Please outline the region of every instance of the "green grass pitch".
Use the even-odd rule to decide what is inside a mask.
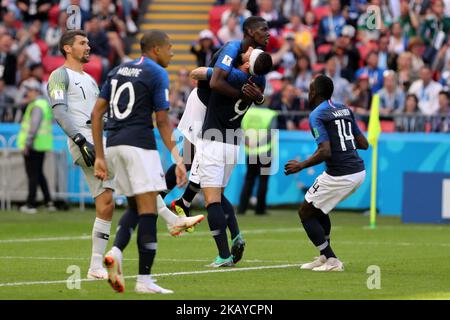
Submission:
[[[450,226],[418,225],[403,225],[398,217],[379,217],[377,230],[368,229],[368,217],[355,213],[333,212],[331,218],[333,227],[331,242],[335,252],[345,265],[345,272],[320,273],[298,269],[300,263],[310,261],[317,253],[300,224],[295,210],[272,210],[269,216],[254,216],[252,212],[238,218],[247,245],[243,260],[234,269],[213,269],[206,267],[216,255],[216,249],[206,221],[202,222],[193,234],[186,234],[177,238],[170,237],[161,218],[158,223],[158,252],[152,272],[160,285],[175,291],[174,295],[138,295],[133,292],[138,263],[135,236],[124,254],[124,271],[126,278],[126,292],[122,294],[115,293],[105,281],[85,281],[91,250],[90,234],[94,217],[94,210],[83,212],[73,209],[67,212],[27,215],[14,211],[0,213],[0,299],[174,299],[178,300],[201,299],[289,299],[450,299]],[[80,289],[68,289],[67,279],[77,273],[66,273],[70,266],[81,269]],[[369,266],[379,266],[381,289],[369,289],[367,284],[373,284],[373,274],[367,272]],[[123,209],[117,209],[113,222],[114,231]]]

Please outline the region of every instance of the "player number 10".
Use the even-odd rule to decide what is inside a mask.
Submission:
[[[111,79],[111,85],[110,110],[110,118],[114,117],[120,120],[125,119],[132,111],[135,100],[135,95],[134,88],[131,82],[126,82],[121,85],[117,88],[118,79]],[[124,112],[119,111],[118,103],[121,95],[125,89],[129,89],[129,100],[126,108]]]
[[[335,120],[335,124],[337,125],[342,151],[347,151],[347,147],[346,142],[350,140],[354,151],[356,148],[354,141],[354,137],[352,133],[351,122],[347,121],[347,122],[343,119],[339,119],[341,120]],[[346,123],[348,123],[348,134],[346,131]]]

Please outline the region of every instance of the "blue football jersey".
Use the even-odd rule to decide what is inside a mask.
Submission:
[[[107,138],[107,146],[128,145],[145,149],[156,150],[156,142],[154,137],[152,116],[153,112],[169,109],[169,78],[166,70],[151,59],[146,57],[142,57],[133,61],[122,64],[114,69],[109,73],[106,81],[101,90],[100,97],[109,101],[109,107],[107,125],[105,129],[108,131]]]
[[[323,102],[312,111],[309,118],[310,127],[317,144],[327,141],[329,141],[331,146],[331,157],[326,162],[326,172],[332,176],[341,176],[356,173],[364,170],[364,165],[363,160],[359,157],[356,146],[355,137],[362,134],[356,122],[352,111],[344,105],[335,103],[329,100]]]
[[[240,54],[243,52],[241,47],[242,41],[238,40],[234,40],[227,43],[215,53],[208,67],[218,67],[226,71],[231,72],[232,69],[237,60],[240,60]],[[199,98],[205,106],[208,106],[211,90],[209,83],[209,80],[198,81],[198,88],[197,93]]]

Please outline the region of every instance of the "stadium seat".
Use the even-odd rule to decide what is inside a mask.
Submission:
[[[209,29],[216,35],[218,34],[217,33],[221,27],[221,17],[223,12],[230,8],[230,6],[228,5],[217,5],[219,6],[215,6],[210,10],[209,15]]]
[[[325,64],[323,63],[315,63],[317,64],[313,64],[312,67],[313,72],[322,72],[324,70],[325,66]]]
[[[321,44],[323,45],[319,45],[317,49],[317,54],[325,56],[325,55],[329,54],[332,49],[332,45],[330,44]]]
[[[62,56],[44,56],[42,60],[42,65],[43,63],[44,69],[46,74],[50,74],[53,71],[59,67],[64,64],[64,57]]]
[[[44,57],[47,55],[48,50],[48,46],[46,42],[40,39],[38,39],[35,41],[37,45],[38,45],[41,52],[41,56]]]
[[[102,71],[102,65],[101,58],[91,54],[89,63],[85,64],[84,68],[85,72],[89,73],[97,82],[99,85],[101,81]],[[42,60],[43,65],[46,76],[43,78],[48,78],[49,74],[59,67],[64,64],[64,56],[44,56]]]
[[[299,124],[299,130],[305,131],[309,131],[310,129],[309,123],[309,119],[307,118],[305,118],[301,120]]]
[[[99,85],[101,83],[102,71],[102,62],[100,57],[95,55],[91,55],[90,57],[90,61],[84,66],[84,71],[91,75],[96,81]]]
[[[48,13],[48,19],[50,26],[55,26],[58,24],[59,8],[59,4],[52,6]]]
[[[321,6],[319,7],[313,8],[313,13],[317,22],[319,23],[322,18],[330,14],[330,10],[329,6]]]
[[[382,131],[383,132],[395,132],[395,125],[394,121],[386,120],[381,120],[380,123]]]
[[[365,122],[364,122],[360,120],[359,121],[358,119],[357,124],[361,131],[367,131],[367,128]]]

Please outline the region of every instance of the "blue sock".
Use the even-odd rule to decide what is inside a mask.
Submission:
[[[231,235],[231,239],[232,239],[236,238],[239,234],[240,232],[239,228],[234,209],[232,205],[226,197],[222,194],[221,203],[222,207],[224,211],[227,223],[228,228],[230,231]]]
[[[157,248],[157,231],[156,227],[157,223],[157,215],[152,213],[147,213],[139,215],[139,223],[137,237],[137,242],[139,254],[139,275],[146,275],[150,274]]]
[[[213,237],[215,241],[219,252],[219,256],[224,259],[229,258],[231,254],[229,249],[227,236],[226,231],[227,224],[223,208],[222,209],[221,203],[216,202],[209,204],[207,208],[208,216],[208,223]]]
[[[122,251],[125,249],[129,242],[133,232],[138,224],[139,218],[137,210],[130,207],[129,206],[119,221],[114,242],[114,246],[118,248]]]
[[[174,163],[173,165],[169,167],[169,168],[165,174],[166,185],[168,190],[170,191],[171,190],[176,186],[176,176],[175,172],[176,166]]]
[[[184,192],[182,197],[186,202],[191,203],[195,197],[197,193],[199,193],[201,189],[199,184],[189,181],[189,182]]]

